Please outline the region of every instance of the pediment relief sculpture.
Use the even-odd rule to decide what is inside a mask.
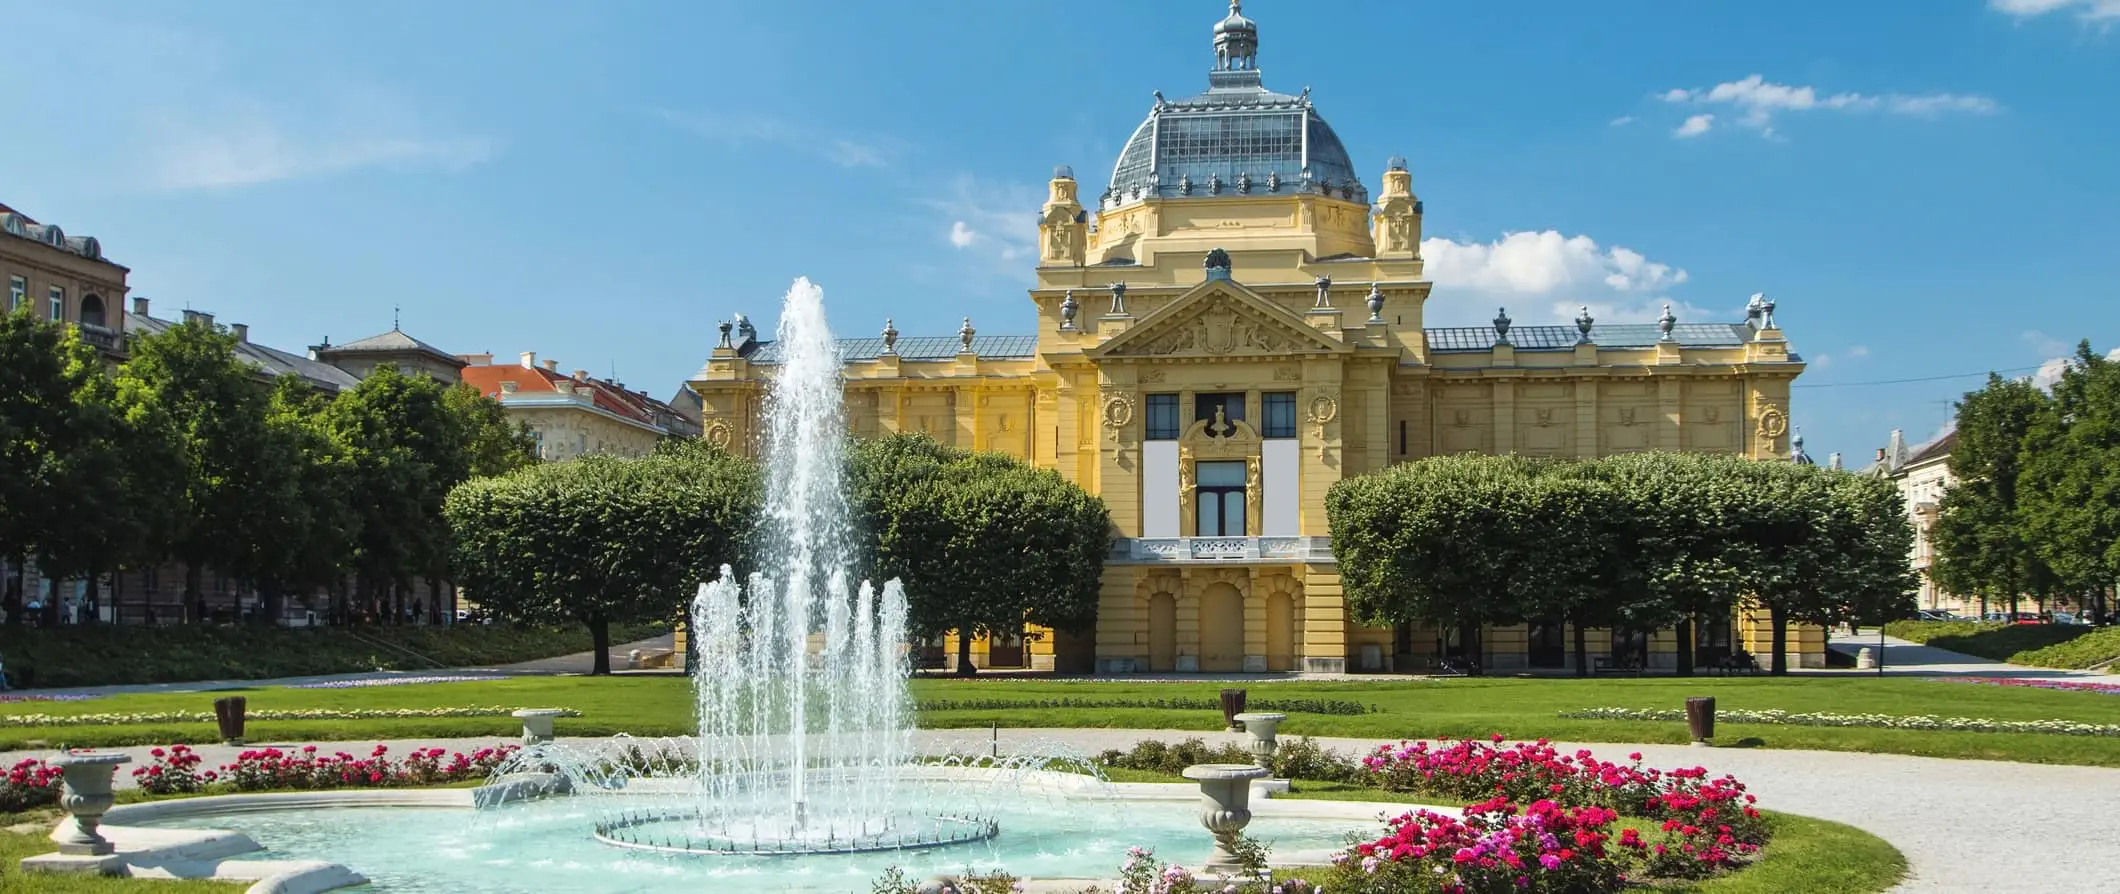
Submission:
[[[1249,306],[1248,302],[1225,293],[1194,302],[1178,301],[1191,308],[1178,308],[1176,317],[1145,322],[1143,326],[1117,337],[1107,350],[1112,355],[1152,356],[1248,356],[1330,352],[1341,347],[1310,327],[1273,318],[1268,312]]]

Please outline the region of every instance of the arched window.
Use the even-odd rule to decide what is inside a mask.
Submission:
[[[91,293],[83,296],[80,306],[79,317],[79,322],[84,325],[91,325],[99,327],[107,326],[106,315],[103,301],[98,295]]]

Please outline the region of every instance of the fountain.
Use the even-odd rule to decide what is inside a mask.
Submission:
[[[880,593],[867,581],[853,589],[848,571],[857,563],[840,451],[843,440],[841,363],[818,288],[803,278],[789,291],[777,329],[782,364],[767,406],[764,567],[741,585],[726,564],[716,580],[702,584],[691,608],[689,628],[699,640],[692,672],[698,715],[696,804],[690,810],[633,812],[598,824],[597,835],[608,843],[667,851],[762,855],[837,853],[942,846],[993,837],[998,824],[976,815],[912,813],[901,808],[901,782],[911,759],[905,593],[897,579],[885,583]]]

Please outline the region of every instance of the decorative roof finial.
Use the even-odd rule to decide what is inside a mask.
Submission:
[[[731,322],[725,320],[720,322],[718,327],[720,336],[719,348],[732,348],[731,333],[734,325]],[[328,344],[328,336],[325,343]]]
[[[1233,266],[1231,257],[1225,249],[1218,247],[1209,251],[1204,257],[1203,266],[1206,272],[1206,277],[1211,280],[1229,280]]]
[[[400,315],[401,307],[397,305],[393,305],[393,331],[400,331]]]
[[[1765,297],[1762,292],[1763,329],[1770,330],[1778,328],[1774,318],[1776,303],[1773,299]]]
[[[1385,303],[1385,296],[1381,291],[1380,284],[1372,281],[1372,287],[1366,298],[1366,302],[1371,314],[1367,323],[1378,324],[1385,322],[1380,315]]]
[[[1761,328],[1761,320],[1763,313],[1764,293],[1755,293],[1750,298],[1746,306],[1746,316],[1748,324],[1755,330]]]
[[[1315,309],[1331,309],[1330,291],[1334,281],[1328,276],[1318,276],[1315,281],[1317,293],[1316,301],[1314,305]]]
[[[1792,429],[1790,441],[1791,461],[1796,464],[1809,466],[1815,465],[1815,461],[1810,458],[1804,451],[1804,440],[1800,428]]]
[[[1128,314],[1125,305],[1125,298],[1128,288],[1124,280],[1112,282],[1110,288],[1112,303],[1108,316],[1124,316]]]
[[[1060,305],[1061,324],[1060,331],[1076,331],[1076,325],[1075,321],[1079,310],[1079,305],[1074,295],[1074,291],[1070,289],[1065,292],[1063,301]]]
[[[1657,324],[1661,334],[1659,341],[1674,341],[1673,331],[1677,321],[1669,303],[1665,303]]]
[[[887,317],[886,324],[881,333],[883,344],[882,355],[896,355],[895,344],[898,338],[899,332],[896,328],[892,319]]]
[[[1257,71],[1258,30],[1256,24],[1242,15],[1241,0],[1231,0],[1229,15],[1214,26],[1214,44],[1217,72]]]
[[[959,331],[959,335],[962,351],[968,353],[972,351],[972,345],[976,332],[971,323],[969,317],[965,317]]]
[[[1587,344],[1592,343],[1591,334],[1595,321],[1586,305],[1581,307],[1579,315],[1575,321],[1579,334],[1578,344]]]

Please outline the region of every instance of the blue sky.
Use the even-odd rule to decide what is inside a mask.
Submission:
[[[869,335],[890,315],[907,334],[951,334],[968,314],[983,333],[1029,332],[1033,217],[1054,163],[1099,182],[1158,89],[1177,96],[1204,88],[1215,0],[650,2],[147,2],[0,0],[11,74],[0,94],[0,201],[103,243],[165,317],[188,305],[252,327],[253,339],[289,348],[385,331],[398,305],[408,332],[455,352],[530,350],[665,396],[702,363],[718,320],[743,311],[769,327],[779,296],[798,274],[822,283],[838,331]],[[1565,320],[1587,302],[1605,319],[1652,318],[1667,299],[1684,319],[1739,319],[1747,296],[1767,291],[1796,348],[1812,361],[1794,405],[1814,457],[1840,450],[1859,465],[1895,426],[1922,440],[1977,377],[1870,386],[1859,383],[2038,367],[2084,336],[2109,349],[2119,317],[2120,0],[1791,0],[1770,4],[1552,0],[1482,4],[1372,0],[1252,0],[1267,84],[1291,93],[1308,84],[1374,189],[1387,156],[1406,155],[1427,208],[1431,325],[1483,323],[1503,304],[1522,323]]]

